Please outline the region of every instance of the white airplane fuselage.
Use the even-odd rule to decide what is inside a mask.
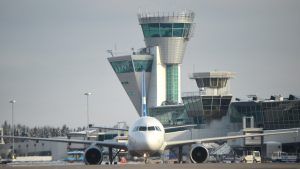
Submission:
[[[129,128],[128,141],[128,149],[130,153],[136,153],[140,155],[142,155],[146,153],[150,154],[162,151],[163,150],[164,140],[165,131],[163,125],[155,118],[146,116],[140,118]]]

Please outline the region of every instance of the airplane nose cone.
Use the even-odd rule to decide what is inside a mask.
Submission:
[[[149,135],[149,134],[145,136],[144,139],[145,147],[146,147],[150,150],[158,150],[161,146],[161,142],[159,139],[158,141],[158,137],[154,135]]]
[[[139,133],[136,133],[134,141],[133,140],[134,144],[133,146],[135,150],[146,151],[158,151],[162,147],[163,141],[163,135],[161,135],[158,133],[153,132],[155,133],[137,132]]]

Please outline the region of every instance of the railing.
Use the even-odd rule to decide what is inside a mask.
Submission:
[[[151,12],[152,13],[146,12],[140,12],[138,15],[139,20],[140,18],[144,18],[159,17],[184,17],[191,18],[193,19],[195,15],[194,12],[185,10],[186,11],[178,12]]]
[[[183,94],[182,92],[182,97],[196,96],[200,96],[200,93],[198,92],[184,92]]]
[[[206,92],[204,91],[197,91],[193,92],[184,92],[182,93],[182,97],[186,97],[197,96],[201,96],[206,94]]]

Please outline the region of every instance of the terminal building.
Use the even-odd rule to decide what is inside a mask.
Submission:
[[[242,124],[242,116],[253,116],[255,121],[255,127],[259,127],[268,130],[282,129],[295,128],[300,128],[300,99],[293,95],[289,95],[288,99],[281,96],[271,96],[270,99],[260,99],[255,95],[250,95],[251,100],[242,101],[238,101],[231,103],[229,110],[230,116],[230,122],[235,123]]]

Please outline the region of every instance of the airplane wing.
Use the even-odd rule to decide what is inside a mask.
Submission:
[[[165,143],[165,149],[166,149],[177,146],[187,145],[194,144],[198,144],[208,142],[218,141],[227,140],[237,139],[241,138],[252,137],[264,136],[273,135],[283,134],[298,133],[298,130],[295,130],[293,131],[275,132],[271,133],[257,134],[253,134],[239,135],[233,136],[215,137],[210,138],[196,139],[189,140],[173,141],[169,141]]]
[[[127,143],[121,142],[117,142],[99,141],[86,140],[68,139],[50,138],[46,138],[30,137],[12,136],[0,136],[0,137],[7,138],[22,139],[26,140],[43,141],[56,142],[69,143],[84,144],[97,145],[106,147],[110,147],[120,149],[127,149]]]
[[[165,133],[177,132],[175,131],[185,129],[196,127],[194,126],[198,126],[196,124],[192,124],[190,125],[183,125],[177,126],[167,127],[163,128],[165,129]]]
[[[101,127],[93,126],[89,128],[102,129],[111,130],[124,131],[130,131],[127,129],[123,129],[115,128],[105,127]]]

